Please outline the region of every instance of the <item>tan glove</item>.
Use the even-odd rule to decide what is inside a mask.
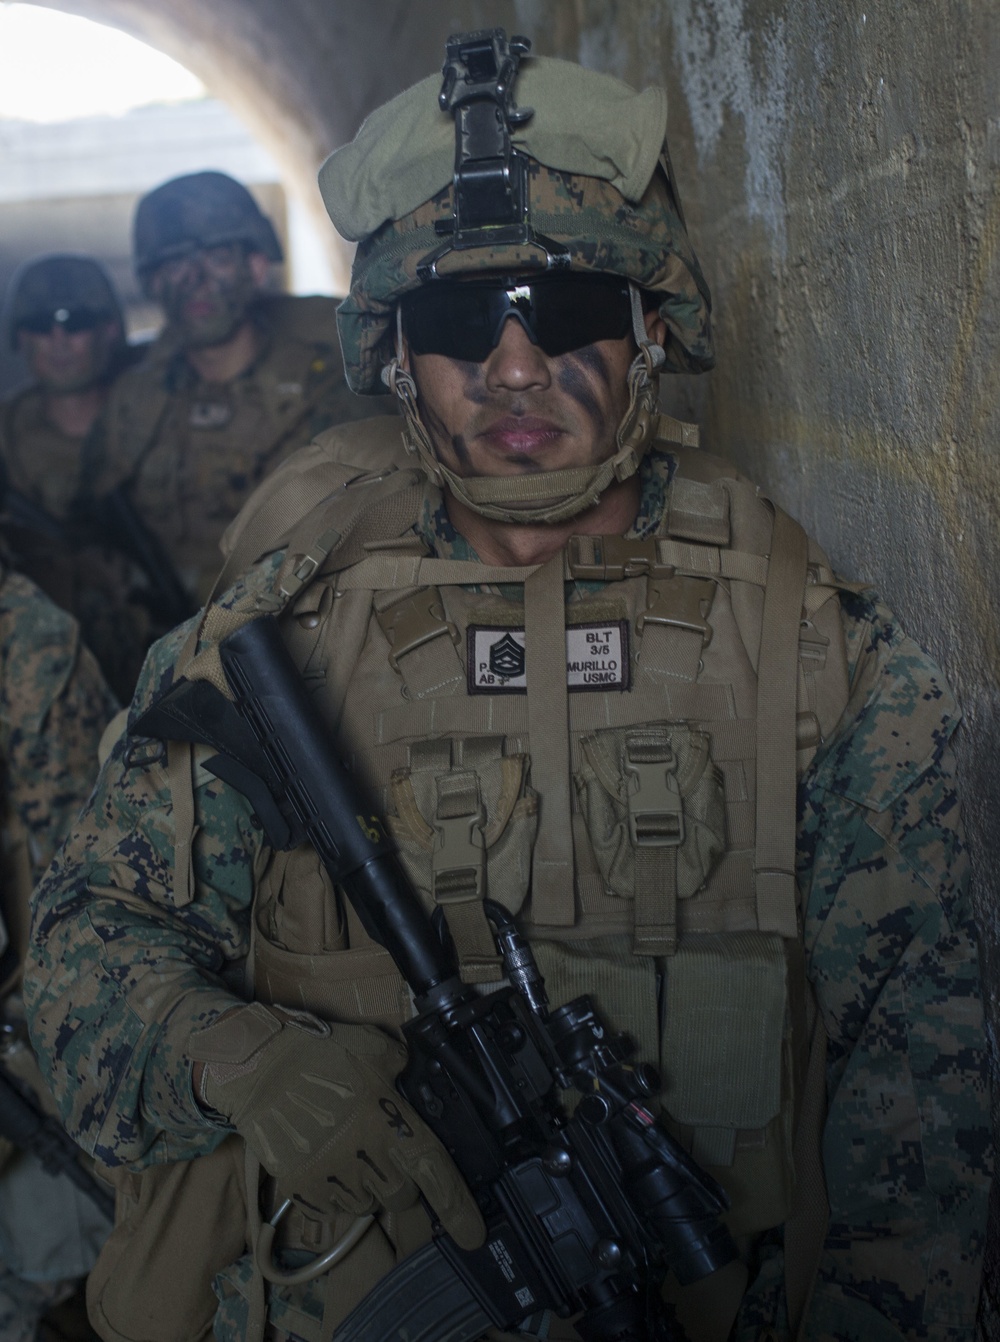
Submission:
[[[361,1216],[379,1207],[398,1212],[416,1202],[419,1189],[459,1247],[478,1248],[486,1231],[477,1205],[445,1148],[394,1088],[393,1081],[406,1063],[406,1049],[375,1027],[325,1023],[304,1013],[278,1013],[253,1002],[192,1036],[192,1058],[205,1064],[200,1081],[201,1098],[239,1132],[264,1169],[277,1179],[282,1192],[316,1214],[327,1215],[335,1209]]]

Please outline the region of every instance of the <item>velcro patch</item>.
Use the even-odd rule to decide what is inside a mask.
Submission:
[[[622,620],[573,625],[566,628],[567,687],[570,691],[599,690],[628,690],[630,681],[628,621]],[[467,634],[467,685],[469,694],[500,693],[526,693],[528,687],[524,628],[470,625]]]

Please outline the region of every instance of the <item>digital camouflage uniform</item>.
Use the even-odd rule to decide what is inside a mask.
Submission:
[[[219,566],[219,538],[258,483],[285,457],[327,426],[371,415],[371,404],[354,395],[345,383],[335,321],[336,303],[331,298],[261,297],[251,311],[261,339],[261,352],[249,370],[226,384],[202,384],[168,330],[151,348],[143,364],[123,377],[115,387],[95,449],[91,487],[97,495],[124,482],[141,517],[165,548],[183,583],[203,601]]]
[[[97,772],[97,749],[102,731],[117,708],[90,653],[80,643],[76,624],[23,576],[6,571],[0,579],[0,752],[4,773],[4,919],[11,941],[0,962],[6,1026],[0,1061],[17,1076],[41,1084],[27,1051],[19,993],[20,967],[27,935],[27,898],[30,886],[43,872],[90,791]],[[23,1277],[16,1274],[24,1242],[32,1238],[32,1217],[51,1218],[56,1235],[65,1233],[62,1264],[78,1261],[60,1276],[85,1274],[94,1258],[95,1235],[108,1228],[64,1180],[40,1174],[41,1199],[24,1205],[24,1180],[29,1159],[0,1142],[0,1234],[4,1263],[0,1283],[0,1335],[8,1342],[34,1342],[39,1319],[70,1284],[31,1264]],[[89,1238],[89,1247],[66,1248],[75,1232]]]
[[[791,770],[782,821],[790,844],[786,869],[756,863],[753,753],[766,754],[768,682],[759,615],[789,520],[732,471],[656,428],[653,352],[639,349],[631,405],[618,435],[622,479],[638,469],[641,501],[627,540],[675,576],[711,587],[710,604],[661,621],[681,660],[656,661],[654,606],[628,684],[571,696],[570,720],[607,723],[613,731],[716,732],[705,787],[725,792],[726,832],[705,870],[682,891],[678,856],[675,940],[654,951],[635,949],[640,889],[599,866],[580,733],[571,725],[570,841],[578,901],[567,923],[541,915],[550,893],[532,838],[493,886],[488,853],[485,882],[502,903],[520,881],[512,909],[536,948],[554,1003],[593,989],[603,1016],[638,1039],[639,1054],[664,1066],[663,1110],[679,1135],[722,1182],[791,1132],[791,1105],[785,1092],[755,1120],[686,1119],[671,1108],[685,1080],[672,1045],[689,1020],[670,994],[704,948],[728,955],[691,1013],[706,1021],[763,943],[784,970],[802,957],[828,1041],[823,1142],[831,1214],[805,1334],[809,1342],[971,1342],[991,1164],[984,1044],[964,851],[949,741],[960,715],[941,674],[871,591],[838,581],[814,546],[793,596],[787,664],[805,685],[829,665],[843,681],[823,722],[793,685],[785,723],[804,727],[800,778]],[[237,1003],[249,954],[259,1000],[308,1007],[354,954],[335,1020],[401,1022],[405,990],[382,1017],[371,1006],[377,974],[358,919],[325,883],[311,852],[271,853],[248,803],[194,760],[193,791],[156,743],[125,736],[112,751],[91,806],[36,895],[31,1010],[33,1036],[71,1132],[103,1161],[140,1170],[215,1152],[227,1130],[212,1123],[192,1091],[193,1035]],[[453,130],[432,124],[432,159],[404,181],[436,115],[436,81],[424,82],[372,117],[348,154],[370,211],[351,232],[349,171],[320,174],[329,209],[344,234],[362,239],[339,328],[353,386],[374,392],[384,368],[403,390],[408,444],[421,458],[410,522],[349,566],[401,576],[344,587],[333,555],[318,544],[355,484],[381,502],[399,479],[318,481],[297,515],[315,507],[315,532],[253,552],[261,561],[223,598],[222,609],[274,608],[279,584],[296,593],[282,613],[284,634],[348,761],[371,788],[423,898],[434,841],[397,797],[417,796],[418,760],[443,753],[502,749],[538,782],[549,761],[530,752],[523,721],[541,692],[492,702],[480,697],[470,609],[493,612],[494,627],[517,629],[520,583],[439,577],[435,637],[400,648],[390,635],[394,599],[424,557],[476,564],[470,545],[451,528],[420,415],[393,360],[395,299],[421,282],[417,267],[452,216]],[[662,368],[699,372],[713,363],[707,294],[660,151],[666,102],[552,61],[517,90],[537,112],[526,130],[532,226],[546,241],[451,253],[441,264],[518,274],[546,262],[546,246],[564,247],[569,270],[622,274],[656,297],[667,331]],[[786,1341],[782,1213],[767,1220],[758,1207],[780,1191],[751,1180],[735,1192],[733,1217],[758,1218],[754,1234],[737,1231],[751,1280],[732,1334],[740,1342]],[[766,1064],[775,1078],[793,1045],[788,992],[764,1021],[763,998],[695,1034],[691,1073],[720,1106],[755,1079],[734,1042],[771,1035]],[[276,1339],[329,1338],[322,1278],[305,1286],[268,1288],[268,1312]],[[579,573],[565,590],[565,615],[626,605],[635,637],[653,571],[606,581]],[[255,1290],[250,1255],[218,1264],[215,1336],[222,1342],[245,1339]],[[408,1211],[386,1215],[330,1278],[335,1312],[369,1286],[374,1238],[404,1253]],[[289,460],[284,477],[328,452],[361,472],[383,468],[372,429],[358,423]],[[172,684],[191,628],[181,628],[151,652],[130,721]],[[653,139],[643,167],[610,184],[620,147],[573,136],[574,122],[622,132],[625,159]],[[790,931],[767,926],[753,901],[776,873],[791,907]],[[584,159],[552,168],[543,140],[550,112]],[[524,835],[547,826],[542,784],[512,803]],[[757,528],[742,554],[731,550],[722,495]],[[756,711],[737,713],[728,659],[754,688]],[[265,521],[281,485],[275,475],[245,516]],[[405,667],[425,651],[428,681],[414,692]],[[374,177],[402,199],[384,210]],[[598,115],[606,93],[622,114]],[[436,679],[435,648],[452,669]]]
[[[953,1342],[972,1337],[990,1164],[989,1122],[975,946],[949,740],[959,715],[937,667],[903,632],[877,595],[868,592],[841,598],[852,681],[851,703],[838,729],[821,747],[799,790],[798,869],[804,903],[807,964],[830,1040],[827,1078],[831,1100],[824,1143],[833,1212],[807,1337],[819,1339],[924,1338]],[[170,795],[162,763],[128,766],[127,738],[118,744],[101,777],[93,804],[38,892],[35,915],[38,967],[30,982],[34,1037],[73,1133],[102,1160],[142,1165],[211,1151],[220,1140],[191,1095],[190,1060],[176,1051],[177,1026],[205,1023],[233,1001],[218,975],[248,954],[249,913],[263,840],[244,799],[199,770],[195,900],[184,909],[171,906],[173,838]],[[756,1275],[740,1316],[738,1342],[759,1338],[759,1326],[781,1319],[781,1244],[778,1230],[754,1245],[751,1261]],[[632,535],[649,534],[662,517],[673,458],[658,452],[643,467],[642,503]],[[436,556],[475,558],[449,524],[438,493],[429,485],[418,531]],[[132,716],[170,683],[184,629],[157,645],[147,664]],[[220,1339],[240,1338],[249,1259],[219,1282],[224,1303],[215,1327]],[[925,750],[901,778],[885,778],[886,747],[919,709]],[[319,1310],[310,1288],[272,1294],[272,1316],[280,1329],[296,1330],[297,1310]],[[281,556],[260,566],[251,583],[268,588]],[[155,982],[156,1010],[149,1016],[133,1006]]]

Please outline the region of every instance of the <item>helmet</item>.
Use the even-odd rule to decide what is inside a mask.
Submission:
[[[16,347],[18,330],[27,325],[60,323],[74,329],[114,320],[124,332],[124,324],[119,303],[107,273],[98,261],[88,256],[76,254],[53,254],[34,259],[21,267],[11,281],[6,308],[6,323],[11,346]]]
[[[145,282],[150,272],[165,261],[183,255],[191,250],[241,242],[273,261],[281,261],[283,255],[275,230],[246,187],[227,175],[213,170],[172,178],[139,200],[133,227],[133,248],[135,265],[140,281]]]
[[[610,76],[555,59],[532,58],[517,72],[517,58],[530,43],[495,30],[449,39],[444,88],[436,76],[424,80],[370,115],[353,142],[332,154],[319,172],[320,189],[332,220],[344,237],[358,242],[349,294],[337,312],[348,382],[356,392],[373,394],[388,381],[403,403],[408,443],[434,482],[446,485],[478,513],[506,521],[559,521],[591,505],[607,485],[634,473],[653,436],[659,371],[698,373],[714,366],[709,292],[687,234],[666,151],[666,94],[658,87],[637,91]],[[438,284],[473,274],[519,275],[552,270],[619,275],[632,285],[634,329],[641,352],[630,373],[631,406],[618,430],[615,456],[599,469],[499,479],[462,480],[438,463],[419,415],[412,380],[397,367],[397,308],[400,297],[423,284]],[[507,138],[496,146],[497,178],[510,186],[510,203],[484,219],[481,200],[463,177],[463,154],[475,144],[469,180],[481,180],[487,153],[462,113],[477,96],[488,108],[487,136],[503,128]],[[473,61],[455,79],[455,54],[468,39],[493,39],[501,74],[484,94],[481,82],[471,90]],[[663,350],[647,343],[641,321],[640,291],[654,296],[668,332]],[[514,76],[519,97],[531,107],[513,107]]]

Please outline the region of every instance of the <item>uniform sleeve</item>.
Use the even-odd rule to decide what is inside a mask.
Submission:
[[[192,1092],[189,1034],[241,1000],[229,986],[246,956],[255,867],[264,849],[260,828],[243,798],[218,782],[196,759],[193,774],[195,895],[187,905],[174,903],[175,810],[162,745],[125,733],[102,769],[93,798],[37,890],[33,902],[33,939],[25,996],[33,1044],[68,1129],[84,1148],[109,1165],[144,1165],[211,1152],[224,1134],[203,1115]],[[189,627],[183,626],[152,649],[129,721],[172,683],[176,658]]]
[[[851,699],[839,729],[817,757],[800,790],[799,859],[809,971],[828,1036],[828,1114],[822,1147],[832,1215],[805,1334],[811,1342],[878,1342],[891,1339],[972,1340],[974,1329],[991,1171],[990,1119],[984,1030],[968,884],[968,860],[960,819],[951,737],[960,715],[942,674],[876,598],[851,596],[843,604],[852,673]]]
[[[118,707],[91,653],[81,644],[77,624],[24,578],[11,574],[5,579],[0,596],[0,661],[4,670],[0,684],[0,728],[8,802],[26,832],[32,870],[36,879],[45,869],[92,788],[97,774],[97,752],[102,732]]]

